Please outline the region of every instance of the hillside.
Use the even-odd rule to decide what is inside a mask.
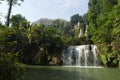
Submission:
[[[42,24],[46,26],[48,26],[52,24],[54,20],[46,18],[42,18],[32,23],[32,25],[38,24]]]

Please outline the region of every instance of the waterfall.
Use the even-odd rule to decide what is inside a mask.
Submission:
[[[100,60],[97,47],[96,45],[82,45],[80,46],[70,46],[63,50],[62,54],[62,58],[61,58],[63,62],[63,65],[66,66],[100,66]]]

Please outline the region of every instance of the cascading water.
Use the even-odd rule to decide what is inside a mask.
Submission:
[[[97,47],[96,45],[82,45],[80,46],[70,46],[67,48],[63,50],[62,57],[63,65],[66,66],[100,66],[100,60]]]

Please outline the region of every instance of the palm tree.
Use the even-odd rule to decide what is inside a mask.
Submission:
[[[9,7],[7,17],[6,25],[9,27],[10,21],[10,16],[12,8],[12,6],[16,4],[19,5],[21,4],[17,1],[19,1],[23,2],[25,0],[6,0],[8,3]]]

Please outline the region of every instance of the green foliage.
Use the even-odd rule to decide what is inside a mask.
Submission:
[[[118,50],[114,50],[110,51],[108,46],[105,44],[97,44],[97,45],[99,49],[100,54],[102,62],[103,62],[104,66],[111,67],[118,67],[119,65],[120,58],[119,57],[119,52],[116,51]]]
[[[92,44],[93,42],[97,44],[102,44],[106,45],[104,47],[100,47],[101,49],[101,54],[108,55],[104,58],[111,58],[112,56],[113,55],[108,56],[112,53],[115,54],[114,52],[115,50],[117,54],[118,53],[120,52],[120,26],[120,0],[89,0],[89,8],[88,13],[82,16],[78,14],[71,16],[71,18],[70,22],[64,20],[58,19],[54,20],[52,24],[49,26],[39,25],[33,25],[35,26],[30,25],[29,21],[26,20],[23,16],[19,14],[15,15],[12,16],[10,20],[11,24],[11,27],[8,28],[2,25],[0,25],[0,51],[8,53],[11,52],[12,54],[18,52],[19,54],[19,61],[29,64],[38,64],[45,65],[49,64],[50,59],[51,61],[52,56],[60,55],[61,52],[63,47],[66,45],[77,45]],[[24,1],[22,0],[7,0],[12,9],[13,4],[18,4],[19,1]],[[86,25],[88,25],[87,36],[83,36],[79,37],[78,36],[81,28],[84,34],[85,34],[86,29]],[[9,15],[7,19],[9,20],[10,14],[11,13],[9,10]],[[106,65],[108,61],[109,63],[109,60],[106,60]],[[111,63],[115,61],[110,62]],[[77,24],[80,23],[79,25]]]
[[[80,14],[76,14],[72,16],[71,17],[71,21],[70,19],[71,25],[73,28],[77,23],[78,25],[78,22],[82,23],[83,21],[83,17],[81,16],[78,15]]]
[[[89,3],[89,10],[88,14],[89,26],[90,26],[88,30],[88,33],[92,33],[93,37],[92,35],[92,40],[95,42],[110,44],[111,44],[112,40],[113,42],[114,37],[112,33],[110,32],[112,32],[114,27],[112,26],[114,26],[114,22],[112,21],[114,21],[117,14],[113,13],[119,10],[114,10],[114,6],[118,4],[118,1],[116,0],[109,0],[111,1],[107,0],[100,0],[102,1],[94,0],[90,0]],[[102,5],[100,6],[97,7],[98,9],[100,8],[99,14],[94,8],[96,8],[96,4],[97,5]],[[105,5],[104,7],[103,5],[104,3]],[[113,11],[110,10],[113,9]],[[97,17],[94,17],[95,16]]]
[[[114,63],[116,59],[113,59],[113,55],[114,55],[118,56],[119,54],[114,53],[114,51],[118,53],[119,53],[120,49],[119,50],[120,46],[117,45],[120,45],[119,40],[120,39],[119,35],[120,33],[119,29],[120,19],[119,21],[120,17],[119,18],[120,10],[120,6],[118,2],[118,0],[90,0],[89,3],[88,19],[89,25],[88,31],[88,35],[91,34],[92,34],[92,37],[91,38],[93,42],[100,45],[101,44],[105,44],[104,46],[106,47],[99,47],[101,48],[100,51],[101,54],[106,54],[105,59],[106,57],[106,65],[112,67],[113,67],[117,66],[118,64],[117,62],[116,65]],[[109,60],[110,59],[112,60]]]
[[[5,29],[1,29],[0,34],[1,34],[0,37],[0,44],[4,52],[20,52],[18,51],[22,52],[23,48],[25,48],[28,43],[27,44],[28,40],[26,37],[26,36],[19,32],[15,30],[12,30],[8,28],[3,28]]]
[[[106,54],[106,61],[107,61],[106,65],[109,67],[118,67],[119,65],[119,60],[118,53],[116,51],[112,51],[114,52],[108,54],[107,56]]]
[[[87,37],[86,36],[83,36],[79,37],[73,37],[75,38],[71,37],[64,39],[63,37],[63,43],[64,41],[65,45],[71,46],[72,45],[84,45],[89,44],[89,41]]]
[[[84,35],[86,30],[86,26],[88,25],[88,21],[87,16],[89,15],[86,14],[82,16],[78,14],[74,14],[76,15],[71,16],[70,25],[71,23],[71,32],[72,34],[73,32],[72,37],[78,37],[80,32],[81,29],[83,35]]]
[[[114,39],[113,44],[117,46],[120,45],[120,14],[119,16],[120,12],[120,5],[119,5],[115,7],[114,11],[116,16],[115,15],[115,19],[113,23],[114,24],[113,27],[114,25],[113,29],[112,34],[114,37]],[[120,49],[118,48],[117,47],[117,51],[120,52]]]
[[[13,27],[17,27],[17,29],[23,27],[24,28],[28,28],[30,24],[29,23],[27,20],[28,19],[24,19],[26,18],[24,17],[20,14],[15,14],[17,15],[12,15],[10,19],[11,26]]]
[[[63,20],[59,19],[55,19],[57,20],[54,20],[52,24],[51,23],[50,27],[57,29],[60,34],[61,32],[61,35],[66,35],[64,36],[68,37],[72,35],[74,34],[70,32],[72,32],[72,28],[71,27],[70,22]]]
[[[12,53],[5,54],[7,53],[0,53],[0,74],[1,72],[0,76],[0,80],[21,80],[23,78],[24,74],[24,66],[22,64],[18,63],[15,57],[15,55],[10,54]]]

